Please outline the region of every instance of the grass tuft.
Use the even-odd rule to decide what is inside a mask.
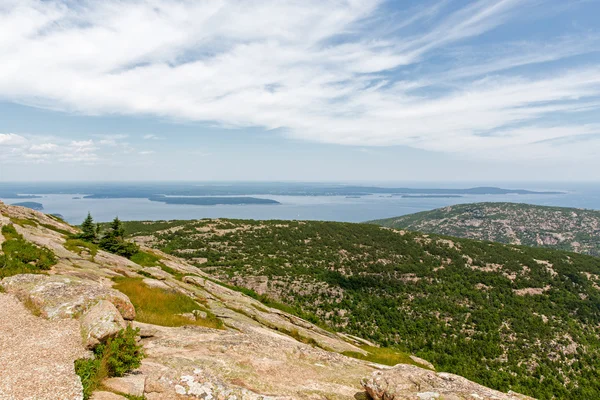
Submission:
[[[158,288],[153,288],[144,284],[141,278],[130,278],[118,277],[113,279],[117,284],[113,287],[127,295],[130,299],[136,310],[136,320],[141,322],[164,326],[170,326],[175,327],[179,326],[192,325],[200,326],[217,329],[221,329],[223,326],[222,321],[192,299],[184,294],[172,291],[168,291]],[[204,319],[191,320],[178,314],[191,313],[196,310],[207,312],[208,317]]]

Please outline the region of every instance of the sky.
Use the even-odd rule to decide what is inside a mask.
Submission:
[[[103,0],[0,0],[0,181],[139,180],[454,181],[599,181],[600,171],[600,0],[417,0],[413,1],[341,0]]]

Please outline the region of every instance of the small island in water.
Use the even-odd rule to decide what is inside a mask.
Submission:
[[[150,201],[163,202],[167,204],[194,205],[273,205],[280,204],[277,200],[251,197],[174,197],[164,196],[151,196],[148,198]]]
[[[20,206],[29,208],[37,211],[41,211],[44,210],[43,204],[36,202],[19,202],[17,203],[13,203],[12,205],[16,206]]]

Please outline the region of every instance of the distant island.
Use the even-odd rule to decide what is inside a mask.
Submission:
[[[178,197],[189,196],[211,196],[215,197],[234,196],[356,196],[383,195],[505,195],[509,194],[520,195],[556,195],[565,193],[558,191],[537,191],[522,189],[508,189],[496,187],[452,188],[417,188],[350,185],[325,183],[279,182],[244,182],[226,183],[180,182],[173,183],[159,182],[151,182],[123,183],[119,182],[105,183],[32,183],[24,182],[20,183],[0,184],[0,198],[14,198],[19,193],[58,194],[71,194],[75,196],[86,194],[83,198],[96,199],[149,198],[162,195]]]
[[[403,194],[399,196],[402,198],[461,198],[465,196],[459,195],[453,195],[449,194],[445,195],[425,194],[422,194],[410,195]]]
[[[168,204],[193,205],[255,205],[269,205],[280,204],[279,202],[271,199],[267,199],[250,197],[179,197],[157,196],[152,196],[148,198],[151,201],[162,202]]]
[[[43,204],[35,202],[19,202],[17,203],[13,203],[12,205],[16,206],[20,206],[29,208],[37,211],[41,211],[44,209]]]

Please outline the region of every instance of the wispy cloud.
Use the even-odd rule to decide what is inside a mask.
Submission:
[[[599,50],[598,38],[594,35],[557,37],[555,43],[534,41],[502,44],[504,51],[484,53],[477,45],[452,48],[497,28],[536,9],[538,2],[523,0],[479,0],[457,9],[453,1],[429,2],[425,6],[396,15],[392,25],[386,17],[384,1],[331,0],[281,1],[269,0],[245,1],[90,1],[76,3],[53,0],[7,0],[0,7],[0,98],[42,107],[94,115],[112,114],[151,115],[183,120],[208,121],[228,128],[255,127],[280,130],[291,137],[312,141],[359,146],[405,145],[428,150],[489,155],[504,149],[504,157],[517,157],[528,148],[540,156],[555,154],[551,145],[539,145],[545,140],[574,135],[595,135],[598,129],[576,122],[578,113],[600,109],[600,67],[592,65],[524,72],[519,67],[555,62]],[[452,51],[463,51],[461,63],[436,64],[434,56],[447,55]],[[96,145],[118,145],[119,139],[103,138]],[[560,123],[544,122],[547,116],[563,115]],[[0,143],[18,139],[0,135]],[[156,139],[156,135],[148,134],[143,139]]]

